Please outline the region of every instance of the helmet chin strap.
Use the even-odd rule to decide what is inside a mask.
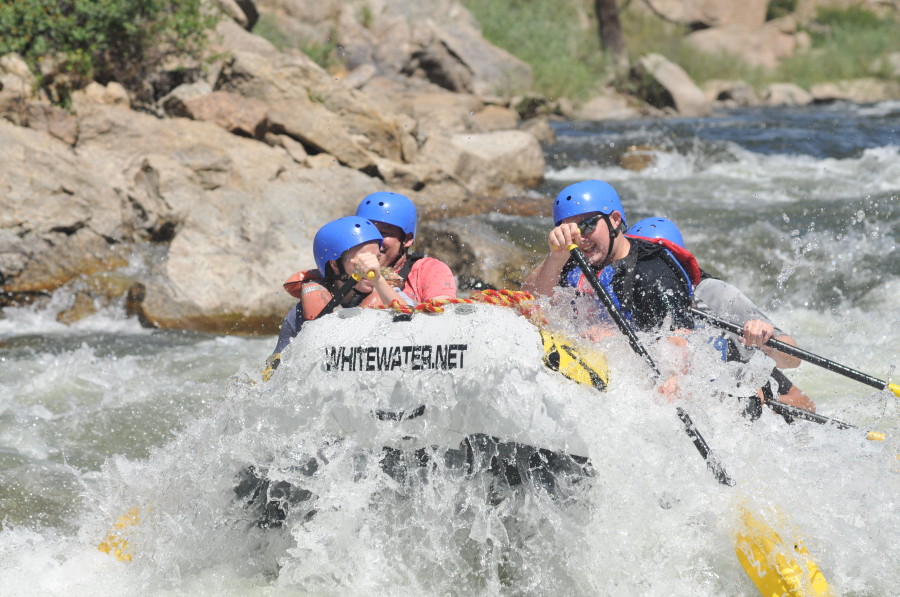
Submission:
[[[400,251],[395,259],[387,266],[394,270],[396,265],[407,253],[407,249],[404,243],[401,247]]]
[[[615,239],[618,237],[621,231],[618,227],[614,228],[612,225],[608,214],[601,214],[607,226],[609,234],[608,249],[607,253],[602,263],[605,266],[609,264],[609,259],[613,249]]]

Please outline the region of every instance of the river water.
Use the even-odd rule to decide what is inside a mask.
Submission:
[[[734,556],[732,537],[738,503],[749,503],[786,535],[802,538],[838,595],[894,596],[900,586],[900,448],[898,399],[807,363],[789,376],[816,401],[820,413],[888,433],[886,442],[867,442],[860,432],[799,422],[789,426],[767,411],[755,424],[742,419],[730,403],[705,398],[699,381],[683,402],[738,482],[734,489],[717,485],[670,413],[671,407],[652,397],[641,370],[621,345],[608,346],[614,379],[606,397],[574,392],[582,400],[576,407],[597,475],[564,504],[531,487],[500,501],[446,471],[434,471],[428,483],[406,486],[340,442],[327,442],[314,415],[308,429],[285,429],[279,422],[295,400],[325,400],[338,388],[255,382],[275,338],[243,338],[145,330],[114,307],[67,327],[54,318],[71,298],[60,294],[47,307],[6,309],[0,322],[0,595],[417,595],[508,594],[755,595]],[[597,177],[615,185],[632,221],[656,214],[676,221],[702,266],[739,286],[803,347],[883,379],[897,375],[900,261],[895,245],[900,205],[900,102],[866,106],[843,104],[803,108],[745,109],[710,118],[557,124],[557,143],[545,149],[549,168],[540,193],[551,195],[570,182]],[[319,510],[307,520],[296,515],[278,529],[257,529],[233,498],[237,472],[248,465],[280,467],[286,476],[315,452],[331,464],[313,479]],[[128,536],[136,558],[125,564],[95,548],[118,517],[135,506],[143,520]],[[548,220],[491,215],[488,223],[515,242],[542,251]],[[641,172],[621,168],[618,156],[637,145],[652,163]],[[486,400],[493,388],[467,388],[460,400]],[[499,356],[489,377],[502,378],[510,366]]]

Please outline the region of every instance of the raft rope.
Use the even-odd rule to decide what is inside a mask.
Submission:
[[[534,296],[530,292],[504,289],[498,290],[482,290],[473,292],[469,298],[431,299],[412,307],[394,299],[389,306],[382,305],[373,308],[384,309],[390,309],[396,312],[406,314],[424,313],[439,314],[444,312],[444,306],[450,304],[468,304],[481,303],[515,308],[523,315],[530,319],[537,317],[537,307]]]

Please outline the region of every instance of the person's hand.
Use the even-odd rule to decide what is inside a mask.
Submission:
[[[562,224],[552,229],[547,240],[552,254],[557,255],[565,255],[568,260],[569,247],[574,244],[579,245],[582,239],[577,225],[571,222]]]
[[[658,385],[656,389],[658,393],[662,395],[666,402],[672,403],[679,399],[680,395],[680,381],[679,376],[673,375]]]
[[[749,320],[744,325],[742,338],[744,343],[749,346],[763,347],[768,340],[771,339],[774,333],[774,326],[761,320]]]
[[[352,272],[361,276],[361,281],[369,279],[372,282],[376,282],[381,275],[381,270],[377,254],[371,253],[359,253],[351,260]],[[374,276],[371,278],[368,277],[369,272],[373,272]]]

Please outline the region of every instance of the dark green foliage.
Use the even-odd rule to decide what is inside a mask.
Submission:
[[[169,56],[174,54],[198,56],[207,42],[207,31],[217,22],[218,16],[203,10],[200,0],[5,0],[0,6],[0,55],[12,52],[20,54],[40,78],[42,60],[51,60],[60,66],[55,70],[69,75],[70,85],[95,79],[103,83],[115,80],[130,88],[138,86],[143,78]]]
[[[797,0],[770,0],[767,7],[766,20],[772,20],[786,16],[793,13],[797,7]]]

